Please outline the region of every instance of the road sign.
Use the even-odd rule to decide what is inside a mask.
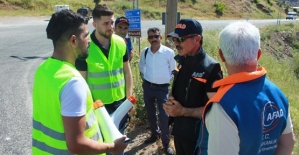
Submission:
[[[137,10],[126,10],[125,13],[126,18],[128,19],[130,24],[128,28],[129,33],[128,31],[129,36],[132,36],[141,37],[141,10],[139,9],[135,9]]]

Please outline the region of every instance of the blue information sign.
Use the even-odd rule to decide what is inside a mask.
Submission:
[[[137,10],[126,10],[125,13],[126,18],[128,19],[130,24],[128,28],[129,32],[131,30],[141,30],[141,10],[139,9],[135,9]]]

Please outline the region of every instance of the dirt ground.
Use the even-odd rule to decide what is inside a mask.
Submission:
[[[149,125],[145,122],[133,122],[135,123],[130,123],[130,124],[126,130],[126,133],[127,137],[131,138],[131,142],[128,145],[125,151],[125,155],[167,155],[164,153],[164,149],[162,144],[161,139],[160,139],[154,143],[150,144],[146,144],[142,143],[149,137],[150,137],[150,130]],[[173,138],[171,135],[170,145],[174,150]],[[171,127],[170,130],[171,132]]]

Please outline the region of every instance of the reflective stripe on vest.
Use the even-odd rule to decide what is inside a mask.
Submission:
[[[121,81],[116,82],[108,84],[91,84],[89,85],[90,89],[95,90],[100,90],[107,89],[116,88],[122,85],[124,85],[125,81],[123,78]]]
[[[58,132],[49,128],[45,126],[41,123],[37,121],[36,122],[33,118],[33,128],[36,130],[40,130],[38,131],[44,132],[42,133],[48,136],[58,140],[65,141],[65,134],[63,133]]]
[[[123,69],[118,69],[110,71],[98,72],[88,72],[88,76],[91,78],[100,78],[112,76],[115,76],[119,74],[123,74]]]
[[[41,123],[37,121],[36,122],[33,118],[33,128],[42,132],[46,135],[55,139],[64,141],[65,139],[65,134],[63,133],[58,132],[49,128],[45,126]],[[94,113],[91,113],[91,115],[87,121],[86,122],[86,128],[85,128],[86,130],[90,128],[96,120],[96,117]],[[99,137],[99,134],[95,134],[95,135],[92,136],[94,137]],[[97,141],[100,139],[98,138],[90,138]]]
[[[37,148],[45,152],[56,155],[73,155],[75,154],[71,154],[68,150],[63,150],[57,149],[53,147],[49,146],[46,144],[42,142],[40,142],[34,139],[32,139],[32,145]]]
[[[116,70],[101,72],[88,72],[88,77],[93,78],[103,78],[111,76],[116,76],[120,74],[123,74],[123,69],[116,69]],[[122,79],[120,80],[119,81],[105,84],[89,84],[90,88],[91,89],[95,90],[108,89],[115,88],[120,86],[124,84],[126,80]]]

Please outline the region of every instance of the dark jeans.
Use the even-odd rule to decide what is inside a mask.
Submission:
[[[116,101],[111,104],[106,104],[105,107],[108,113],[110,114],[114,112],[126,99],[125,97],[124,99],[122,99],[118,101]],[[128,124],[129,115],[127,113],[122,120],[121,120],[118,128],[120,133],[125,134],[125,130]],[[122,153],[118,155],[122,155],[125,153]],[[109,155],[109,153],[107,154]]]
[[[193,155],[197,149],[198,145],[197,142],[195,142],[191,141],[176,137],[175,135],[174,137],[174,141],[176,153],[178,155]]]
[[[154,86],[148,83],[145,82],[144,81],[142,85],[143,89],[144,101],[146,109],[147,115],[151,130],[151,133],[154,135],[162,134],[161,137],[163,146],[168,146],[169,144],[169,131],[168,120],[168,116],[163,108],[163,103],[165,103],[168,98],[168,86]],[[157,109],[155,103],[156,100],[159,112],[159,116],[160,128],[158,124],[157,111]]]

